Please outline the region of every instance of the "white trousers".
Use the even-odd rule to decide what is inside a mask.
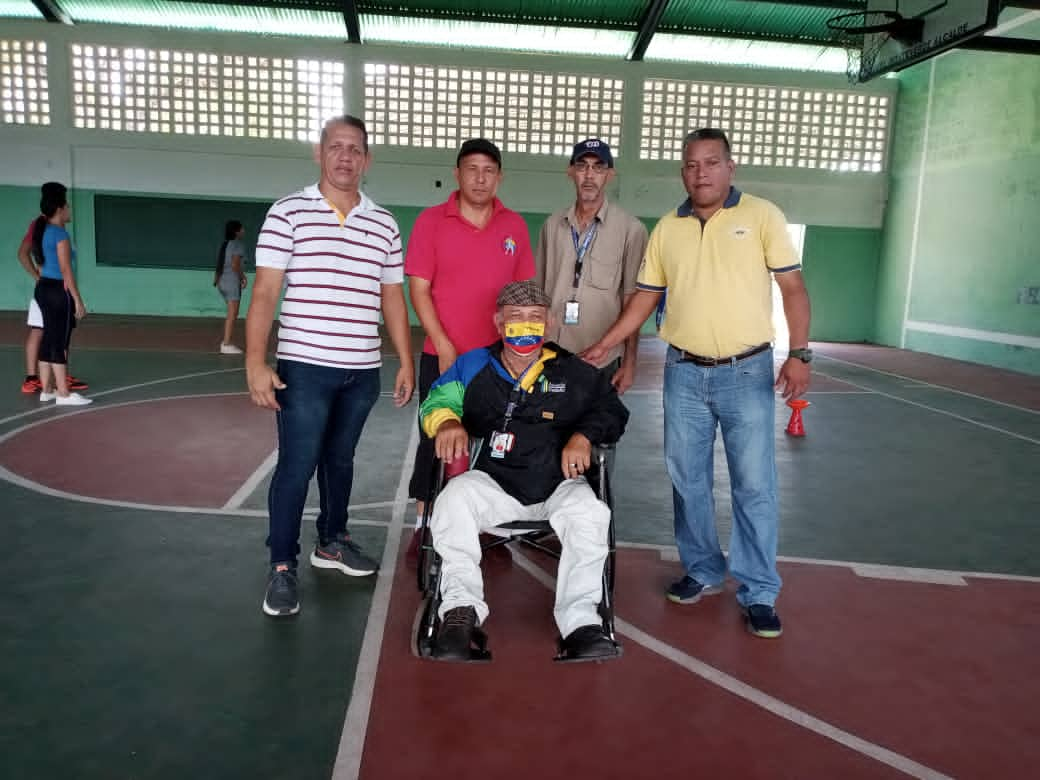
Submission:
[[[470,606],[475,608],[480,624],[488,617],[489,609],[484,599],[483,582],[479,566],[481,558],[479,534],[485,531],[495,532],[495,526],[514,521],[547,520],[559,538],[562,549],[558,568],[554,617],[562,638],[584,625],[598,625],[602,622],[597,610],[602,594],[602,573],[608,549],[609,508],[598,499],[584,477],[563,481],[544,503],[525,506],[509,495],[486,473],[472,469],[450,480],[435,500],[431,522],[433,547],[443,560],[442,568],[440,617],[455,607]]]

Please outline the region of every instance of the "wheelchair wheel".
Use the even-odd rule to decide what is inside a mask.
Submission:
[[[418,585],[420,592],[426,595],[430,594],[432,586],[436,579],[439,571],[440,559],[434,552],[432,548],[432,537],[429,527],[424,525],[420,530],[419,553],[417,568]]]
[[[439,620],[437,616],[438,599],[429,593],[420,604],[413,622],[412,639],[412,653],[419,658],[428,658],[432,657],[434,642],[439,624]]]

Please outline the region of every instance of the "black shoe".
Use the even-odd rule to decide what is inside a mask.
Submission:
[[[444,615],[433,648],[432,657],[438,660],[464,662],[490,660],[490,654],[486,649],[486,636],[477,626],[477,617],[475,608],[468,606],[451,609]]]
[[[606,633],[600,624],[592,624],[577,628],[560,642],[560,651],[555,660],[560,661],[580,661],[603,660],[620,657],[621,649]]]
[[[682,579],[672,584],[666,592],[666,598],[674,603],[687,605],[697,603],[703,596],[720,594],[723,589],[721,585],[708,586],[685,574]]]
[[[318,568],[335,569],[350,576],[365,576],[375,573],[379,567],[377,562],[363,553],[359,545],[353,542],[348,534],[342,533],[337,536],[335,540],[323,545],[319,543],[311,554],[310,559],[311,565]]]
[[[286,563],[280,563],[272,565],[270,577],[263,605],[264,614],[277,617],[294,615],[299,612],[299,605],[296,568],[294,564]]]
[[[782,624],[773,606],[762,604],[753,604],[743,608],[747,630],[754,635],[763,638],[779,638],[782,634]]]

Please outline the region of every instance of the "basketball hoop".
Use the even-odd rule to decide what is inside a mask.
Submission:
[[[905,44],[920,42],[925,22],[920,18],[906,18],[896,10],[870,10],[841,14],[826,20],[827,28],[841,34],[843,44],[848,54],[847,75],[852,84],[860,83],[862,74],[872,72],[877,56],[891,38]]]

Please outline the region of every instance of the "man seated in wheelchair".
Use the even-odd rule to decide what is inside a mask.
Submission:
[[[498,296],[495,320],[501,339],[497,344],[463,353],[434,384],[419,413],[423,432],[435,439],[436,454],[444,463],[469,456],[470,437],[484,440],[472,469],[449,481],[434,502],[430,524],[433,547],[442,559],[440,623],[433,654],[440,660],[471,661],[473,647],[482,648],[483,632],[478,628],[488,617],[480,568],[480,532],[514,521],[545,520],[552,526],[561,544],[554,614],[561,638],[561,654],[572,660],[614,657],[618,649],[604,630],[597,608],[602,597],[602,576],[608,549],[609,507],[599,500],[584,475],[592,464],[592,445],[616,443],[623,432],[629,415],[606,375],[556,344],[543,341],[550,316],[548,296],[531,281],[506,284]]]

